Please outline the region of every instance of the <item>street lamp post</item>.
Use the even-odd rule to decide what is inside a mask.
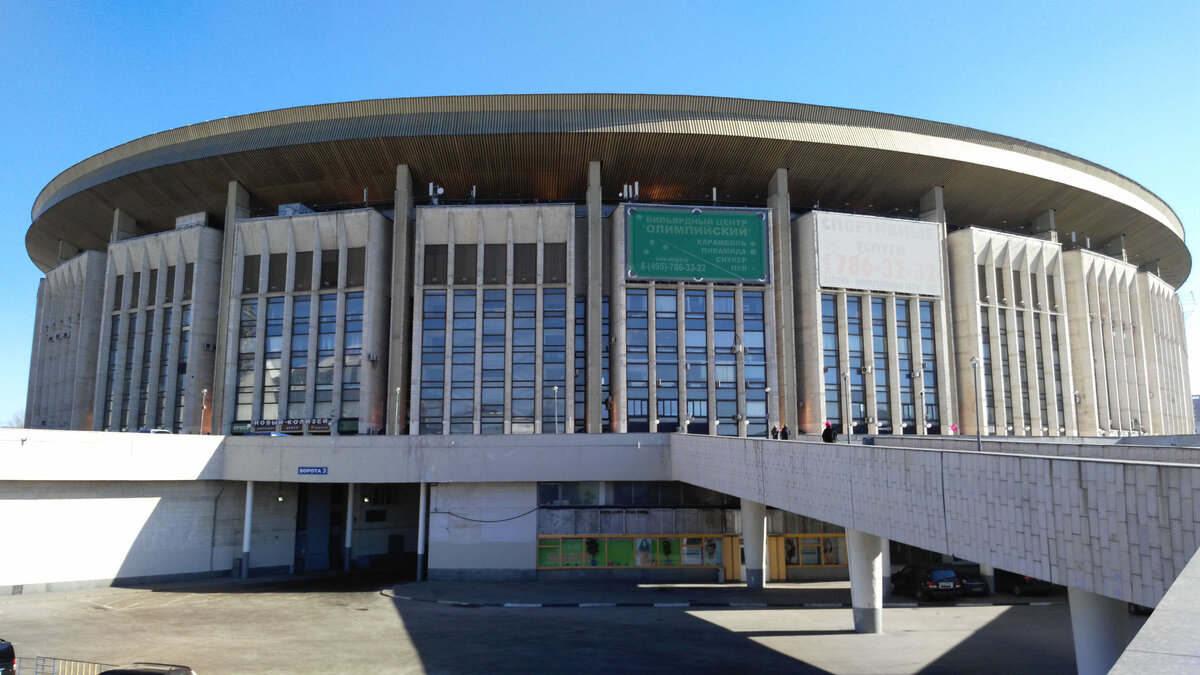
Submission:
[[[846,403],[845,408],[846,413],[845,420],[845,429],[846,443],[850,445],[852,436],[853,426],[851,415],[852,408],[850,398],[849,371],[841,373],[844,384],[843,397]]]
[[[208,392],[207,388],[202,388],[202,413],[201,426],[202,434],[205,433],[205,424],[207,416],[207,396]]]
[[[971,362],[973,372],[976,421],[977,451],[982,451],[981,440],[981,422],[979,392],[979,375],[978,371],[979,361],[978,357],[972,355]]]
[[[1079,414],[1079,405],[1081,401],[1081,393],[1077,389],[1073,393],[1074,408],[1076,425],[1076,436],[1082,436],[1080,427]]]
[[[554,433],[559,433],[558,428],[559,421],[558,415],[558,411],[557,394],[559,389],[558,385],[553,385],[554,403]]]

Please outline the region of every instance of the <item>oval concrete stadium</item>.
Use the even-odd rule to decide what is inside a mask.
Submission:
[[[362,568],[393,569],[431,579],[603,579],[672,582],[848,580],[853,588],[880,587],[872,550],[898,565],[965,557],[989,577],[996,567],[1070,586],[1080,616],[1112,618],[1128,602],[1155,604],[1195,551],[1195,463],[1186,448],[1136,447],[1194,431],[1179,288],[1191,271],[1181,222],[1164,202],[1125,176],[1062,152],[982,131],[877,113],[778,102],[649,95],[526,95],[377,100],[303,107],[212,121],[143,137],[80,162],[54,179],[36,199],[25,243],[45,277],[39,290],[25,429],[0,438],[10,457],[0,517],[54,564],[22,563],[0,574],[0,592],[127,581]],[[855,630],[878,629],[880,601],[854,595]],[[61,547],[83,540],[92,548],[87,561]],[[1083,651],[1113,636],[1094,628]]]

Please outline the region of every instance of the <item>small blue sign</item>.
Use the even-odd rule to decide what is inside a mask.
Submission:
[[[303,467],[303,466],[298,468],[298,475],[328,475],[328,467],[320,466]]]

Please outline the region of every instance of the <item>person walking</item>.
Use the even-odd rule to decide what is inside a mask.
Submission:
[[[827,421],[824,429],[822,433],[822,440],[826,443],[834,443],[837,437],[837,433],[833,428],[831,422]]]
[[[779,430],[778,426],[773,425],[770,431],[770,437],[773,439],[779,439]]]
[[[780,439],[785,440],[789,439],[790,433],[787,425],[785,423],[780,430]]]

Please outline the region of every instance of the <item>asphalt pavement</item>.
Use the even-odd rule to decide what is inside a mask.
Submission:
[[[883,635],[854,634],[848,582],[778,584],[751,590],[742,585],[658,585],[580,580],[529,583],[444,582],[397,582],[384,576],[332,575],[84,590],[0,598],[0,635],[13,641],[20,657],[47,656],[109,664],[144,660],[188,664],[199,673],[563,673],[680,671],[695,673],[830,672],[834,673],[1075,672],[1066,595],[1027,599],[1002,596],[949,603],[914,603],[911,598],[892,598],[885,603]]]

